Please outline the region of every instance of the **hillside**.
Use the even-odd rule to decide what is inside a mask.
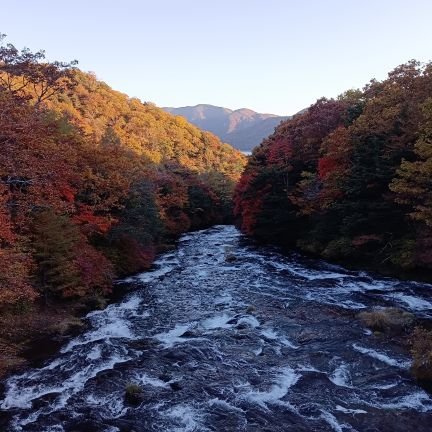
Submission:
[[[167,160],[174,161],[193,170],[200,172],[215,170],[222,172],[231,178],[237,179],[241,173],[243,165],[243,157],[229,145],[224,144],[215,136],[211,133],[203,131],[181,118],[168,114],[162,109],[150,103],[144,103],[114,90],[104,83],[97,80],[94,75],[76,71],[77,84],[71,95],[63,94],[53,98],[46,102],[47,107],[63,113],[67,116],[71,123],[78,126],[83,132],[91,136],[98,143],[108,131],[113,132],[124,146],[154,163],[160,163]]]
[[[430,196],[432,125],[432,65],[412,61],[391,71],[387,80],[380,82],[373,80],[361,91],[349,91],[334,99],[320,99],[305,112],[281,124],[253,153],[236,190],[236,213],[243,231],[262,240],[297,248],[322,257],[358,266],[368,266],[381,271],[431,279],[432,275],[432,208]]]
[[[222,141],[230,144],[236,148],[243,151],[250,151],[261,142],[264,138],[273,133],[275,127],[282,121],[288,118],[271,114],[261,114],[245,108],[236,110],[209,105],[200,104],[200,105],[176,108],[167,107],[162,109],[178,116],[182,116],[192,123],[200,128],[211,132],[218,136]]]

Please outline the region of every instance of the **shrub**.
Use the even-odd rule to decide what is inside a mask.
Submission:
[[[327,259],[339,259],[352,256],[353,252],[353,248],[352,243],[350,239],[346,237],[342,237],[329,242],[326,247],[322,253],[323,257]]]
[[[411,370],[416,379],[423,380],[432,381],[432,331],[417,327],[413,332],[411,341],[412,343],[411,352],[413,359]]]
[[[78,330],[82,329],[84,326],[84,324],[82,320],[76,317],[71,316],[64,319],[54,326],[53,325],[53,330],[57,332],[61,335],[65,335],[72,334]]]

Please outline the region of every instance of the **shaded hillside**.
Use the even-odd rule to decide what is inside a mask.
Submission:
[[[288,118],[269,114],[261,114],[245,108],[236,110],[232,110],[211,105],[200,104],[195,106],[175,108],[164,108],[167,112],[184,117],[189,121],[202,129],[207,130],[217,135],[221,140],[230,144],[236,148],[243,151],[250,151],[261,142],[264,138],[273,133],[275,127],[282,121]]]
[[[432,191],[430,179],[432,175],[432,65],[412,61],[393,70],[383,82],[373,80],[361,91],[349,91],[335,99],[320,99],[305,112],[281,124],[271,136],[255,149],[236,189],[236,212],[243,231],[265,241],[280,243],[331,259],[362,266],[369,265],[379,270],[432,278]]]

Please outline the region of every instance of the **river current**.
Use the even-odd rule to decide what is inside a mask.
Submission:
[[[432,398],[409,375],[410,358],[405,350],[372,334],[355,317],[359,311],[374,307],[396,306],[415,313],[419,318],[432,318],[432,287],[425,284],[376,277],[364,272],[351,271],[294,254],[285,256],[273,248],[254,246],[232,226],[218,226],[207,230],[186,234],[180,239],[177,249],[159,257],[152,271],[141,274],[126,281],[138,287],[120,302],[87,314],[88,330],[68,342],[57,355],[40,368],[28,370],[7,380],[4,399],[0,403],[0,408],[10,419],[7,431],[59,432],[230,431],[360,431],[432,431]],[[131,382],[143,388],[142,401],[135,407],[124,401],[125,388]]]

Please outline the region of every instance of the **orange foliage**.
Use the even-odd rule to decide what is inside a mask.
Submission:
[[[83,204],[78,204],[77,208],[77,212],[72,219],[74,223],[82,227],[82,232],[86,233],[87,235],[96,232],[102,234],[107,233],[115,221],[115,220],[106,216],[99,216],[95,215],[93,210],[90,206]]]
[[[14,249],[0,249],[0,266],[1,270],[0,275],[0,306],[15,304],[21,302],[30,302],[38,296],[37,293],[30,284],[30,273],[32,265],[32,262],[30,257]]]

